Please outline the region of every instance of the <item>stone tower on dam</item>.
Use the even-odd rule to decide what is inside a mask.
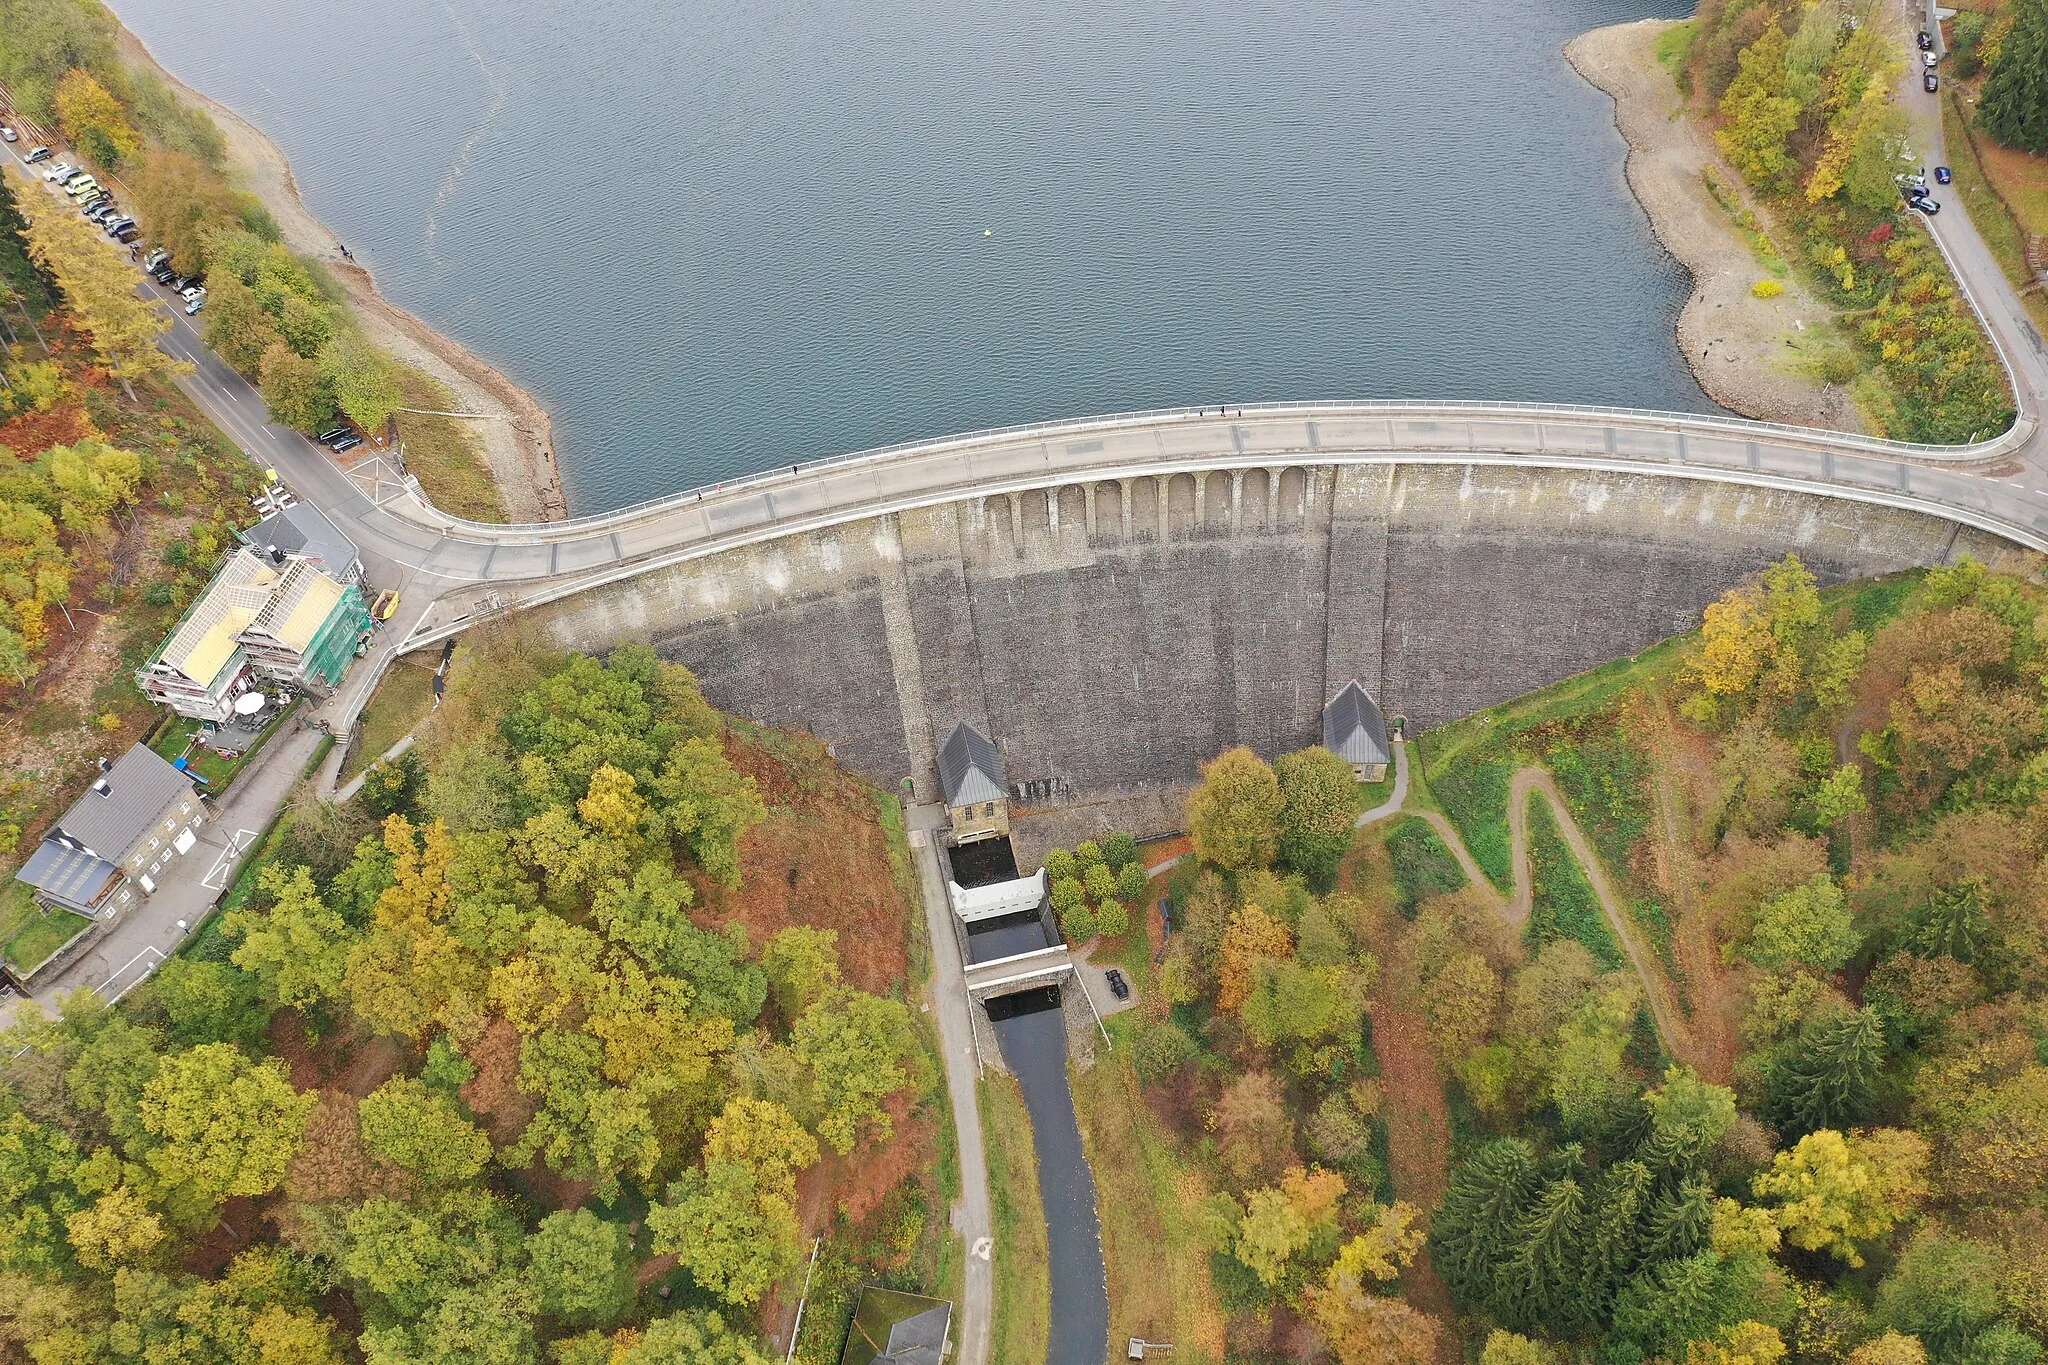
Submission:
[[[811,730],[853,768],[888,786],[910,775],[921,799],[936,792],[935,746],[959,719],[999,739],[1015,793],[1030,806],[1116,798],[1155,802],[1194,781],[1199,762],[1236,743],[1269,755],[1318,741],[1322,702],[1354,676],[1415,729],[1436,724],[1621,656],[1695,624],[1701,607],[1744,576],[1792,550],[1825,582],[2009,551],[2003,540],[1933,516],[1800,493],[1652,474],[1418,462],[1293,464],[1096,480],[950,502],[779,539],[647,573],[539,609],[546,631],[560,644],[595,653],[635,640],[696,671],[717,704],[768,723]]]

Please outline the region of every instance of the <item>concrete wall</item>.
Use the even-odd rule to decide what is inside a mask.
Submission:
[[[934,744],[958,718],[996,737],[1024,806],[1063,805],[1136,794],[1133,811],[1172,809],[1161,796],[1194,780],[1199,762],[1238,742],[1270,755],[1317,741],[1321,702],[1354,675],[1414,731],[1536,688],[1686,629],[1720,591],[1791,549],[1825,582],[2006,551],[2002,542],[1936,518],[1808,495],[1673,478],[1484,466],[1355,464],[1242,470],[1094,483],[978,499],[843,526],[650,573],[540,610],[556,640],[590,652],[637,640],[696,670],[716,703],[765,722],[807,729],[834,746],[843,762],[886,785],[912,774],[921,798],[935,794]]]

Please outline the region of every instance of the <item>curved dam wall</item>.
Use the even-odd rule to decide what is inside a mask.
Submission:
[[[552,638],[591,653],[636,640],[695,670],[717,704],[765,722],[811,730],[853,768],[887,786],[912,776],[919,800],[936,795],[935,746],[959,718],[981,725],[1003,746],[1012,789],[1031,807],[1116,802],[1101,818],[1142,830],[1174,827],[1177,798],[1205,759],[1240,742],[1269,755],[1318,741],[1322,701],[1353,676],[1418,729],[1454,718],[1637,650],[1695,623],[1701,607],[1745,575],[1794,550],[1825,583],[2011,549],[1997,538],[1933,516],[1800,493],[1677,477],[1454,463],[1364,462],[1270,466],[1091,481],[969,499],[845,524],[657,570],[536,609]]]

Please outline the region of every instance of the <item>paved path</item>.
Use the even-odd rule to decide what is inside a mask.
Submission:
[[[917,864],[933,962],[932,999],[955,1123],[961,1195],[952,1213],[952,1226],[966,1248],[964,1291],[955,1328],[957,1348],[954,1365],[987,1365],[992,1317],[992,1225],[986,1159],[976,1087],[977,1071],[967,991],[937,848],[930,831],[912,828],[909,837]]]
[[[1395,782],[1388,799],[1377,806],[1362,813],[1355,822],[1355,828],[1362,828],[1398,813],[1406,803],[1410,783],[1409,764],[1404,738],[1396,737],[1392,742],[1396,772]]]

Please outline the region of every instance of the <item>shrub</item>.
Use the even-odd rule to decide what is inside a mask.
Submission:
[[[1770,299],[1785,293],[1783,284],[1774,279],[1767,278],[1758,281],[1752,288],[1752,295],[1759,299]]]
[[[142,595],[144,602],[152,606],[167,606],[173,602],[175,594],[172,584],[159,580],[145,585]]]
[[[1060,926],[1063,934],[1072,944],[1079,945],[1095,937],[1097,930],[1096,919],[1085,904],[1076,904],[1060,915]]]
[[[1178,1025],[1166,1019],[1138,1030],[1134,1043],[1133,1062],[1142,1081],[1155,1082],[1175,1074],[1199,1055],[1199,1048],[1194,1038]]]
[[[1050,880],[1055,883],[1076,878],[1078,874],[1076,859],[1070,851],[1056,848],[1046,855],[1044,866]]]
[[[1127,832],[1119,831],[1106,836],[1101,845],[1104,858],[1111,868],[1119,871],[1139,860],[1139,850],[1137,840]]]
[[[1104,863],[1105,859],[1101,848],[1095,841],[1083,841],[1074,849],[1074,858],[1078,867],[1084,870],[1090,867]]]
[[[1085,893],[1082,883],[1077,879],[1070,876],[1052,881],[1050,896],[1051,903],[1055,912],[1062,914],[1085,903]]]
[[[1105,937],[1118,937],[1126,933],[1129,927],[1128,914],[1123,903],[1114,899],[1103,899],[1098,905],[1096,915],[1098,932]]]
[[[1141,903],[1145,897],[1148,883],[1145,868],[1134,862],[1125,864],[1118,873],[1116,879],[1116,893],[1119,898],[1131,903]]]
[[[1099,901],[1115,895],[1118,889],[1116,877],[1104,863],[1096,863],[1087,867],[1082,881],[1089,898]]]

